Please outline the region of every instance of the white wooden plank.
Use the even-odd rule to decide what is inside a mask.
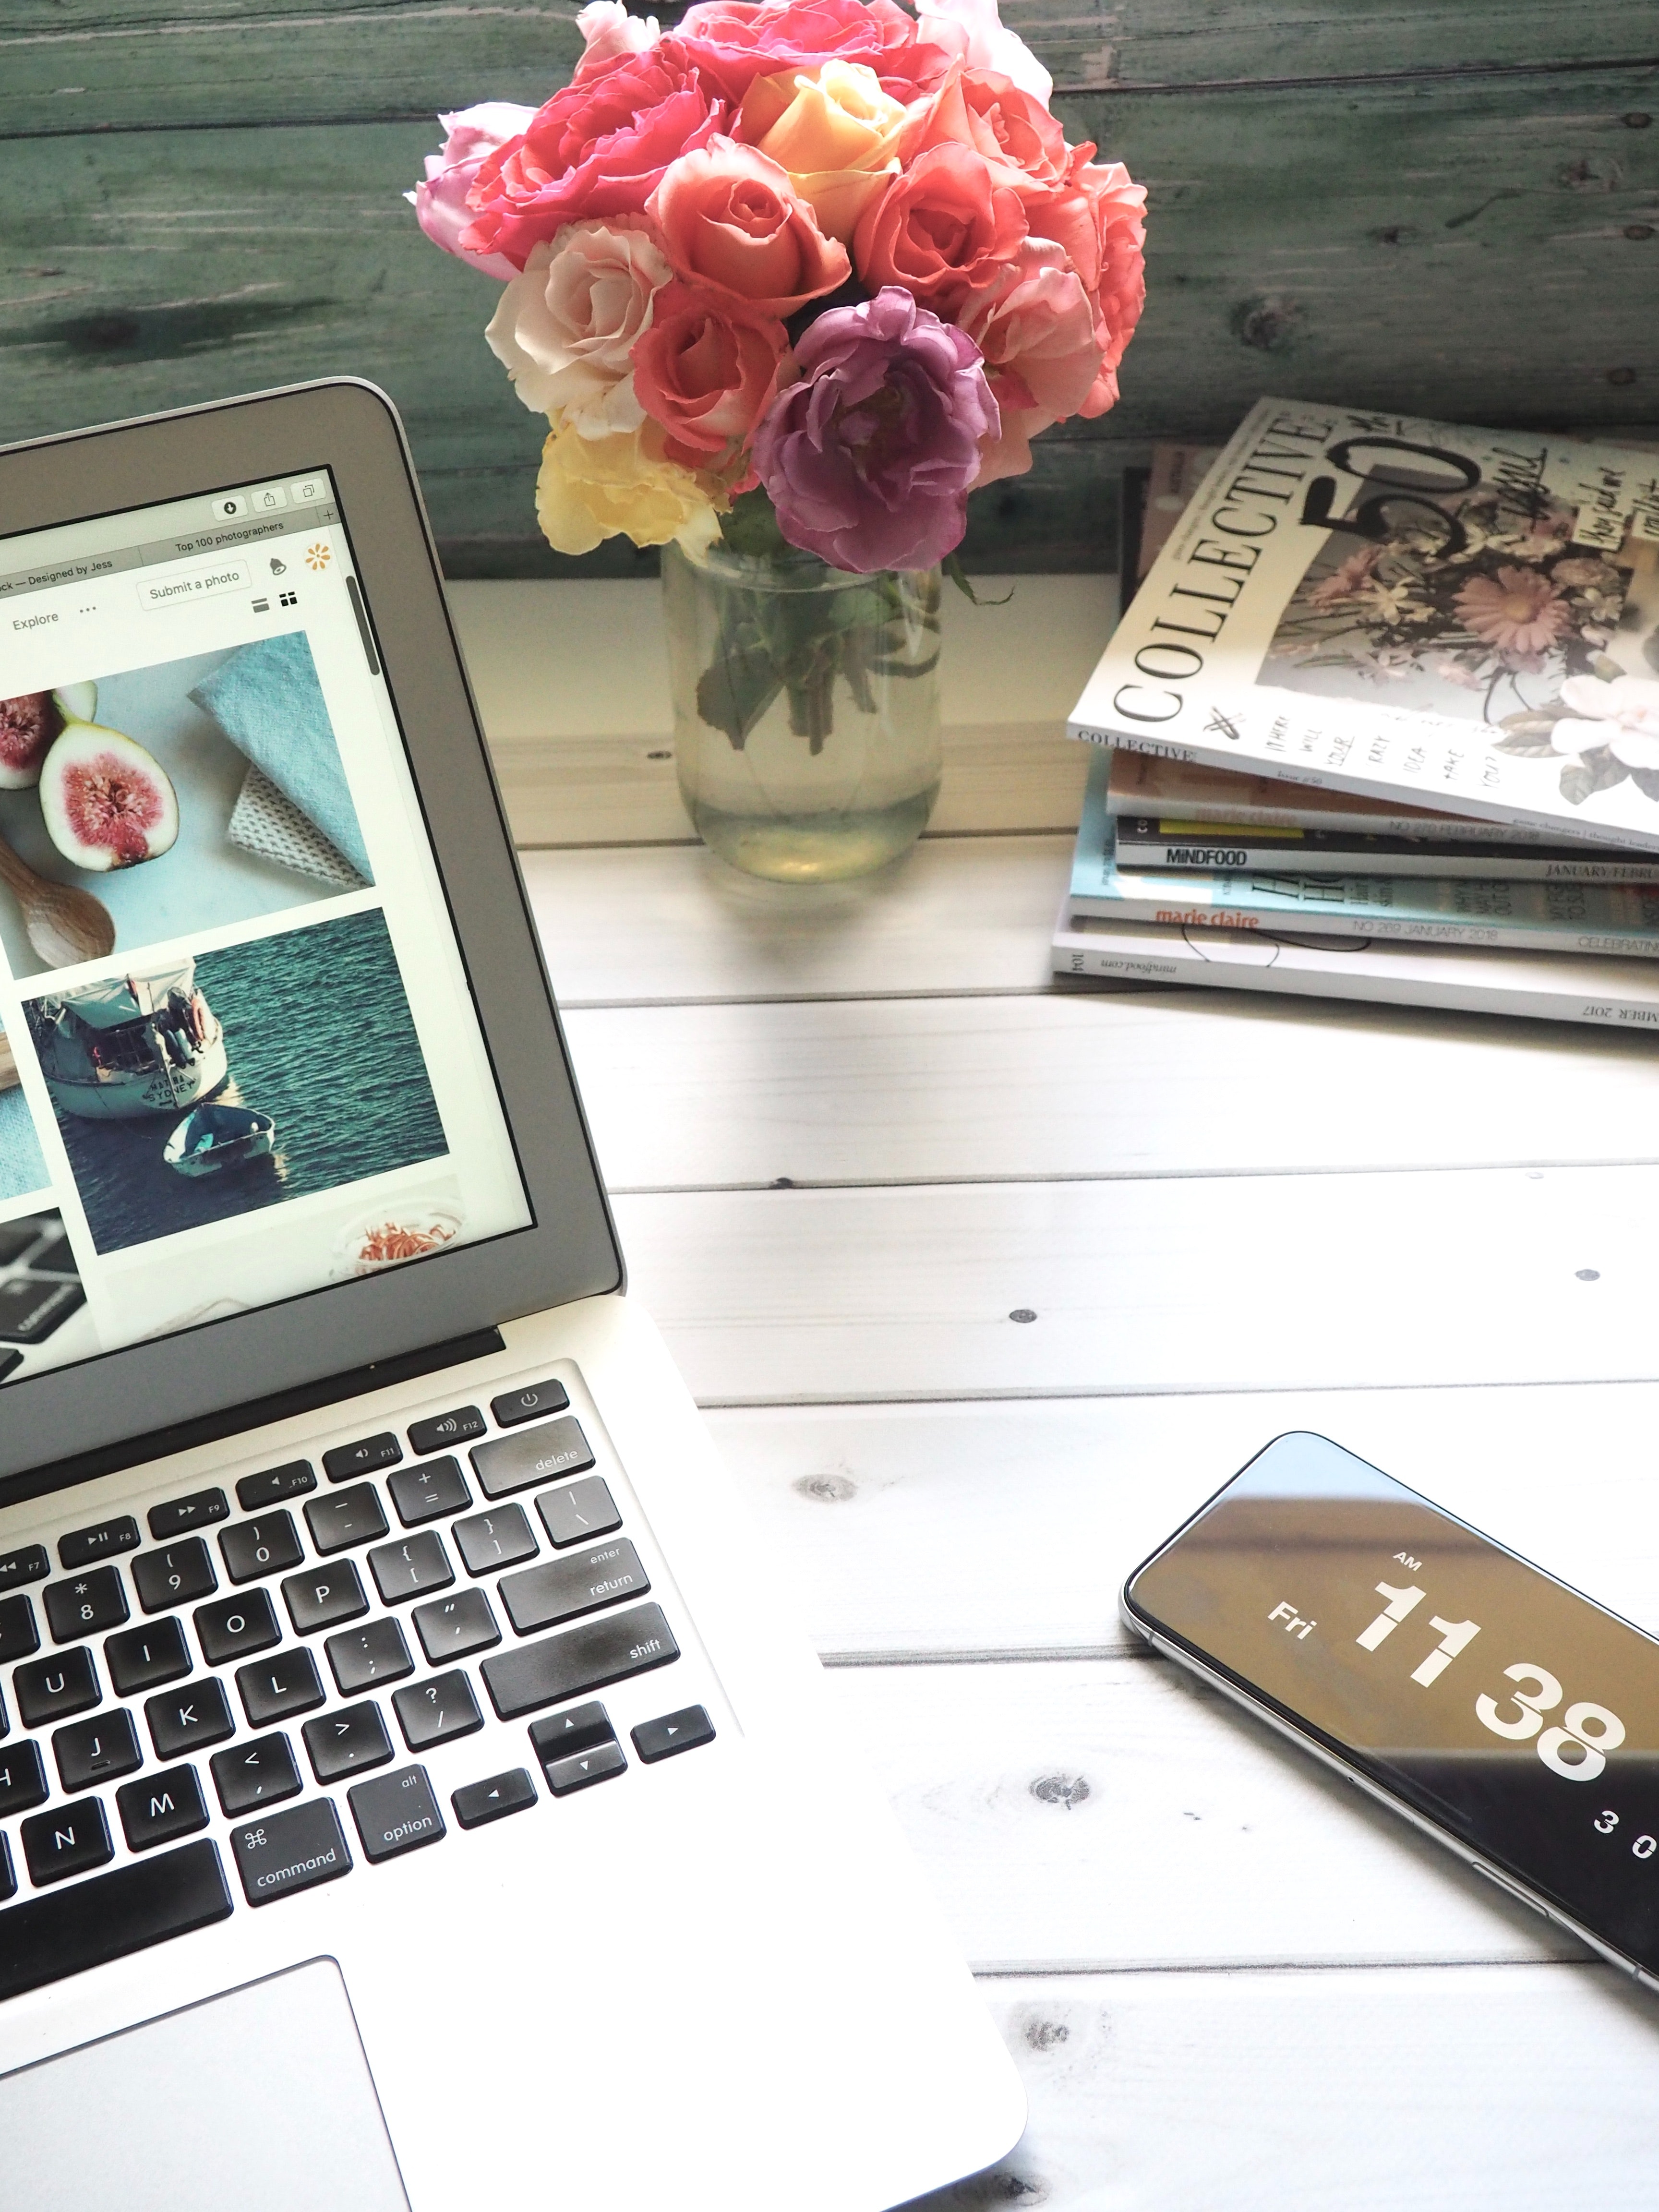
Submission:
[[[987,1995],[1027,2087],[1031,2120],[1020,2147],[990,2173],[918,2200],[909,2212],[978,2212],[1022,2205],[1052,2212],[1550,2212],[1594,2205],[1599,2212],[1647,2212],[1654,2199],[1654,2111],[1659,2094],[1659,2045],[1654,2008],[1607,1967],[1540,1966],[1023,1979],[987,1984]]]
[[[616,1208],[634,1285],[654,1312],[695,1394],[708,1402],[769,1402],[1066,1392],[1091,1394],[1632,1379],[1653,1373],[1652,1254],[1659,1225],[1659,1170],[1644,1166],[702,1194],[623,1197]]]
[[[1313,1760],[1167,1662],[1148,1659],[836,1668],[827,1678],[842,1722],[863,1747],[969,1961],[980,1971],[1469,1961],[1583,1955],[1578,1945]]]
[[[1117,1399],[716,1411],[708,1417],[717,1443],[769,1542],[817,1650],[833,1656],[1127,1650],[1115,1600],[1123,1577],[1271,1437],[1301,1427],[1328,1434],[1652,1632],[1659,1632],[1659,1495],[1652,1479],[1652,1439],[1659,1431],[1659,1384]]]
[[[1569,1031],[1562,1026],[1319,1005],[1299,1007],[1190,994],[1041,996],[591,1010],[573,1013],[568,1029],[579,1077],[611,1189],[764,1186],[785,1176],[797,1184],[1217,1173],[1359,1167],[1644,1159],[1659,1158],[1659,1057],[1650,1037]],[[1285,1082],[1290,1052],[1305,1054],[1310,1079]]]
[[[1053,836],[926,841],[904,860],[858,883],[802,888],[771,884],[738,873],[702,848],[525,853],[521,862],[550,975],[562,1006],[1040,989],[1048,986],[1048,939],[1069,867],[1072,839]]]

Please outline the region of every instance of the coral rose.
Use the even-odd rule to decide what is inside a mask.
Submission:
[[[754,445],[754,461],[787,540],[847,571],[928,568],[955,548],[966,529],[966,495],[979,470],[981,441],[997,436],[998,411],[973,340],[916,303],[907,291],[890,286],[859,307],[827,310],[810,326],[794,349],[802,380],[781,394],[760,424]]]
[[[1002,27],[996,0],[917,0],[921,40],[968,66],[1002,75],[1046,107],[1052,94],[1054,81],[1022,39]]]
[[[1115,372],[1138,324],[1146,298],[1144,256],[1146,187],[1133,184],[1122,163],[1099,165],[1074,158],[1072,183],[1086,198],[1096,243],[1096,271],[1085,278],[1094,297],[1097,319],[1097,333],[1103,348],[1102,379],[1096,392],[1079,412],[1086,416],[1098,415],[1113,404],[1117,396]],[[1079,149],[1078,154],[1092,153],[1092,148]]]
[[[1030,437],[1081,410],[1094,386],[1102,362],[1093,304],[1060,249],[1048,240],[1028,240],[994,286],[969,295],[960,325],[980,348],[1001,418],[1000,435],[984,452],[978,484],[1022,473],[1031,466]]]
[[[777,318],[787,317],[811,299],[836,289],[849,275],[848,256],[841,243],[825,240],[809,206],[796,198],[786,170],[755,149],[718,136],[672,165],[647,204],[678,276],[744,300],[758,313]]]
[[[508,283],[485,335],[527,408],[545,415],[562,414],[589,438],[638,428],[644,414],[633,388],[630,352],[652,319],[653,297],[673,275],[643,216],[568,225],[553,241],[533,246],[523,272]]]
[[[848,245],[863,211],[898,173],[897,147],[909,111],[883,91],[872,70],[864,65],[831,60],[817,70],[755,78],[744,99],[738,133],[787,170],[797,195],[811,205],[823,234]]]
[[[833,58],[872,68],[886,91],[906,104],[940,82],[950,58],[919,40],[916,23],[892,0],[697,0],[684,16],[677,32],[707,82],[733,104],[740,102],[755,76],[816,69]]]
[[[617,61],[589,82],[574,81],[544,104],[522,131],[481,164],[469,198],[476,218],[460,242],[468,251],[502,255],[521,269],[532,247],[570,222],[642,210],[668,168],[684,152],[704,145],[726,120],[722,105],[708,97],[679,41],[666,37],[643,52]]]
[[[515,274],[515,265],[502,256],[467,251],[460,241],[473,220],[467,199],[483,161],[522,132],[536,111],[504,103],[483,103],[458,112],[438,117],[447,135],[441,153],[425,157],[426,179],[404,196],[414,205],[420,227],[431,241],[483,272],[504,280]]]
[[[577,14],[576,23],[585,40],[585,51],[574,72],[574,82],[589,81],[634,54],[642,52],[659,41],[659,31],[655,17],[641,19],[629,15],[622,0],[590,0]]]
[[[773,396],[788,337],[781,322],[703,290],[675,283],[657,295],[650,324],[633,349],[634,380],[640,401],[665,432],[666,457],[694,467],[710,465],[710,457],[726,458],[745,443],[757,419]]]
[[[550,546],[565,554],[592,551],[605,538],[626,534],[637,546],[659,545],[676,539],[694,550],[708,546],[718,532],[717,514],[730,503],[723,489],[710,477],[696,472],[666,458],[659,426],[649,421],[631,433],[585,439],[573,424],[556,425],[544,445],[537,487],[537,518]]]
[[[927,106],[914,111],[901,146],[902,159],[908,164],[930,146],[951,139],[971,147],[989,162],[1002,165],[1036,187],[1054,188],[1068,181],[1072,158],[1060,125],[1040,102],[1002,74],[957,66]]]
[[[1027,234],[1027,222],[1019,196],[979,154],[955,141],[946,141],[925,151],[864,215],[854,234],[854,256],[860,276],[869,288],[901,285],[943,317],[955,318],[970,291],[991,284]]]

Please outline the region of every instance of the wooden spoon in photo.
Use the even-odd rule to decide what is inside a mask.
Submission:
[[[38,875],[0,838],[0,879],[9,888],[20,908],[29,944],[49,968],[64,967],[108,956],[115,948],[116,933],[113,919],[100,901],[77,887],[58,884]]]

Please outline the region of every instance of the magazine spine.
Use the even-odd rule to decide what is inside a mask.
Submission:
[[[1598,860],[1541,856],[1496,846],[1476,854],[1450,854],[1430,844],[1419,853],[1369,854],[1360,848],[1339,850],[1289,843],[1253,846],[1248,841],[1160,837],[1142,842],[1120,836],[1115,845],[1119,865],[1132,869],[1206,870],[1231,872],[1295,870],[1298,874],[1385,874],[1392,878],[1581,884],[1611,888],[1659,884],[1659,854],[1650,860]]]
[[[1369,909],[1363,914],[1340,909],[1202,906],[1128,894],[1109,896],[1073,892],[1073,911],[1103,921],[1148,921],[1170,927],[1220,929],[1273,934],[1294,930],[1412,945],[1438,945],[1659,960],[1659,932],[1645,943],[1636,933],[1615,935],[1544,923],[1516,926],[1501,922],[1460,921],[1426,917],[1401,920]]]

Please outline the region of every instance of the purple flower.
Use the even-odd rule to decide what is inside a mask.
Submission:
[[[974,342],[896,287],[886,287],[864,304],[827,311],[811,324],[794,349],[801,380],[780,395],[757,432],[752,456],[786,538],[838,568],[857,573],[932,567],[957,545],[966,528],[966,495],[980,470],[981,441],[999,434],[1000,415]]]
[[[520,273],[518,267],[503,256],[477,253],[460,247],[459,237],[475,219],[466,198],[482,161],[506,142],[521,134],[537,111],[506,103],[486,102],[461,112],[438,117],[448,134],[440,154],[425,157],[426,179],[404,197],[414,205],[421,228],[432,241],[482,272],[507,282]]]

